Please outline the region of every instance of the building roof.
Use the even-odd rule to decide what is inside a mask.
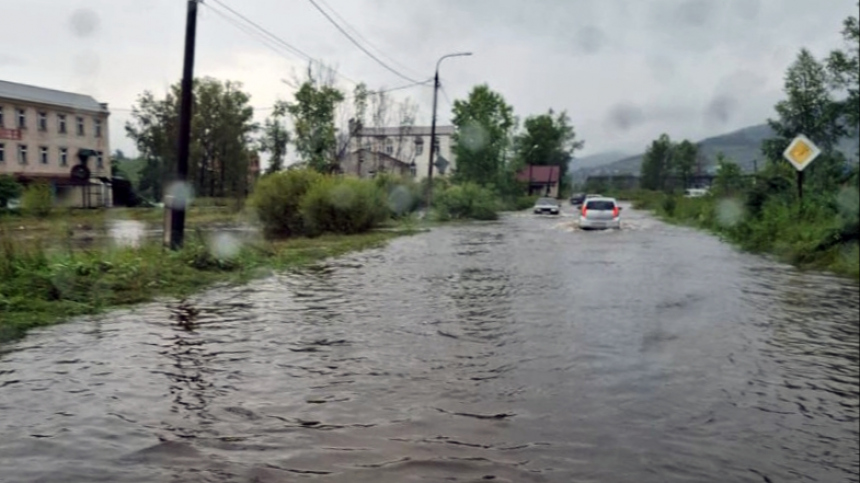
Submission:
[[[536,183],[556,183],[559,181],[560,173],[560,167],[555,165],[550,166],[544,165],[528,165],[518,173],[517,179],[521,181]]]
[[[383,152],[374,151],[364,148],[353,151],[353,155],[358,156],[359,152],[365,152],[369,154],[393,161],[394,163],[402,165],[408,167],[412,163],[408,163],[400,159],[387,154]]]
[[[0,99],[6,99],[15,101],[32,102],[64,107],[76,110],[80,110],[94,112],[108,112],[107,104],[101,104],[91,96],[55,90],[0,80]]]
[[[366,127],[361,130],[359,136],[429,136],[431,132],[431,126],[404,126],[402,127]],[[454,126],[436,126],[436,136],[452,136],[455,130]]]

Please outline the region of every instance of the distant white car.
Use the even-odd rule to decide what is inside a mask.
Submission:
[[[579,225],[582,230],[605,229],[621,229],[621,208],[614,198],[601,197],[588,199],[584,203],[582,207],[579,221]]]
[[[551,198],[547,197],[543,197],[538,199],[535,204],[533,210],[535,214],[548,213],[554,215],[559,215],[561,206],[558,200]]]
[[[685,190],[685,197],[692,198],[701,197],[705,196],[709,193],[709,189],[699,188],[691,188]]]

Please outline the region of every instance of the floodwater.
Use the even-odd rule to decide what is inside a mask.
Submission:
[[[581,232],[571,228],[570,219],[515,214],[495,223],[443,227],[421,235],[394,240],[388,247],[333,260],[302,272],[268,277],[242,287],[218,287],[184,302],[163,301],[34,332],[27,339],[0,348],[0,482],[481,482],[860,482],[858,431],[858,334],[860,301],[857,284],[830,276],[806,273],[737,251],[704,233],[666,225],[627,209],[625,229],[617,232]],[[176,319],[193,320],[193,330],[179,328]]]

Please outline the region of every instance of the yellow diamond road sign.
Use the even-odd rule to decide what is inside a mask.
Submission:
[[[784,158],[788,160],[798,171],[803,171],[821,152],[819,148],[810,140],[803,135],[799,135],[792,141],[783,154]]]

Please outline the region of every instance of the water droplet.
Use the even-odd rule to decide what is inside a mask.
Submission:
[[[100,20],[98,14],[91,9],[86,8],[76,9],[70,18],[70,26],[73,33],[79,37],[89,37],[99,28]]]
[[[212,254],[217,258],[224,260],[228,260],[236,257],[239,253],[242,247],[242,242],[233,234],[226,232],[220,232],[211,237],[209,241],[209,248]]]
[[[460,134],[459,141],[465,148],[471,151],[478,151],[482,149],[487,145],[489,137],[485,128],[476,122],[468,122],[463,128]]]
[[[744,213],[744,208],[740,201],[731,198],[727,199],[719,200],[716,210],[716,219],[719,224],[725,227],[731,227],[737,225],[742,220]]]

